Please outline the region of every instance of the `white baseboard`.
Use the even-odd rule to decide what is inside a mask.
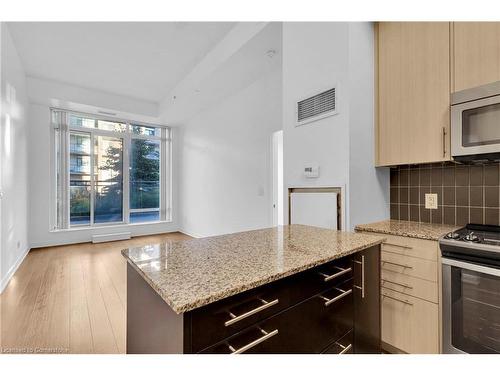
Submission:
[[[81,239],[80,238],[74,239],[55,239],[47,241],[37,241],[31,242],[31,249],[39,248],[59,246],[70,245],[74,244],[91,243],[93,238],[90,235],[89,238]],[[155,230],[150,232],[140,233],[131,233],[131,238],[162,234],[169,233],[181,232],[177,227],[176,229],[164,230]]]
[[[24,250],[20,257],[18,259],[11,267],[5,276],[1,279],[0,284],[0,295],[4,291],[10,280],[21,264],[30,250],[29,246],[28,248]]]
[[[188,231],[183,229],[179,229],[179,233],[180,232],[186,235],[190,236],[194,238],[202,238],[207,236],[205,236],[199,235],[199,234]]]

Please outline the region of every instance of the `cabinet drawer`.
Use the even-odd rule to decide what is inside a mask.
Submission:
[[[438,303],[438,283],[413,277],[400,273],[382,270],[381,273],[381,286],[392,290],[427,300],[431,302]]]
[[[424,259],[435,261],[438,259],[438,245],[437,241],[418,239],[399,236],[387,236],[387,240],[382,245],[382,250],[403,255]]]
[[[416,298],[381,287],[382,338],[382,341],[404,352],[414,354],[439,353],[439,316],[437,304]]]
[[[354,333],[355,332],[351,331],[339,339],[329,346],[326,350],[321,353],[324,354],[350,354],[354,353]]]
[[[437,266],[437,262],[396,254],[391,252],[381,251],[381,267],[382,271],[386,271],[398,273],[423,279],[434,282],[437,282],[438,271]]]
[[[301,273],[225,299],[193,311],[191,317],[191,344],[193,352],[197,352],[243,330],[248,327],[258,322],[305,300],[321,292],[329,289],[353,277],[353,270],[352,257],[345,257]]]
[[[352,278],[340,284],[339,286],[318,294],[309,299],[232,336],[226,340],[206,349],[201,353],[214,353],[229,354],[234,352],[257,353],[286,353],[290,354],[309,353],[320,353],[331,344],[353,329],[353,293]]]

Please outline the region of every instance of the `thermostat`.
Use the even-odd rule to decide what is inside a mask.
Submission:
[[[318,178],[319,176],[319,166],[317,165],[312,165],[304,167],[304,176],[307,178]]]

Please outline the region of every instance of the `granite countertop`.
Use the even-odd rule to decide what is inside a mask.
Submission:
[[[408,237],[431,240],[438,240],[442,235],[460,228],[456,226],[440,224],[423,223],[410,221],[390,220],[383,221],[366,224],[358,225],[355,228],[356,231],[370,232]]]
[[[219,300],[348,255],[383,242],[384,238],[372,235],[337,231],[302,225],[290,225],[213,237],[155,244],[122,250],[122,254],[127,260],[176,313],[183,313]]]

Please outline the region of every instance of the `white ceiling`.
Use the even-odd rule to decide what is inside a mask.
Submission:
[[[155,102],[161,101],[232,28],[235,23],[223,22],[77,22],[17,22],[8,25],[27,75],[35,77],[49,79],[107,92]]]
[[[163,104],[161,116],[164,121],[173,125],[180,125],[191,117],[245,87],[274,70],[281,68],[282,60],[282,32],[281,23],[275,22],[269,22],[265,27],[220,65],[210,74],[197,82],[196,90],[180,92],[174,90],[171,94],[177,95],[175,99],[167,97]]]

